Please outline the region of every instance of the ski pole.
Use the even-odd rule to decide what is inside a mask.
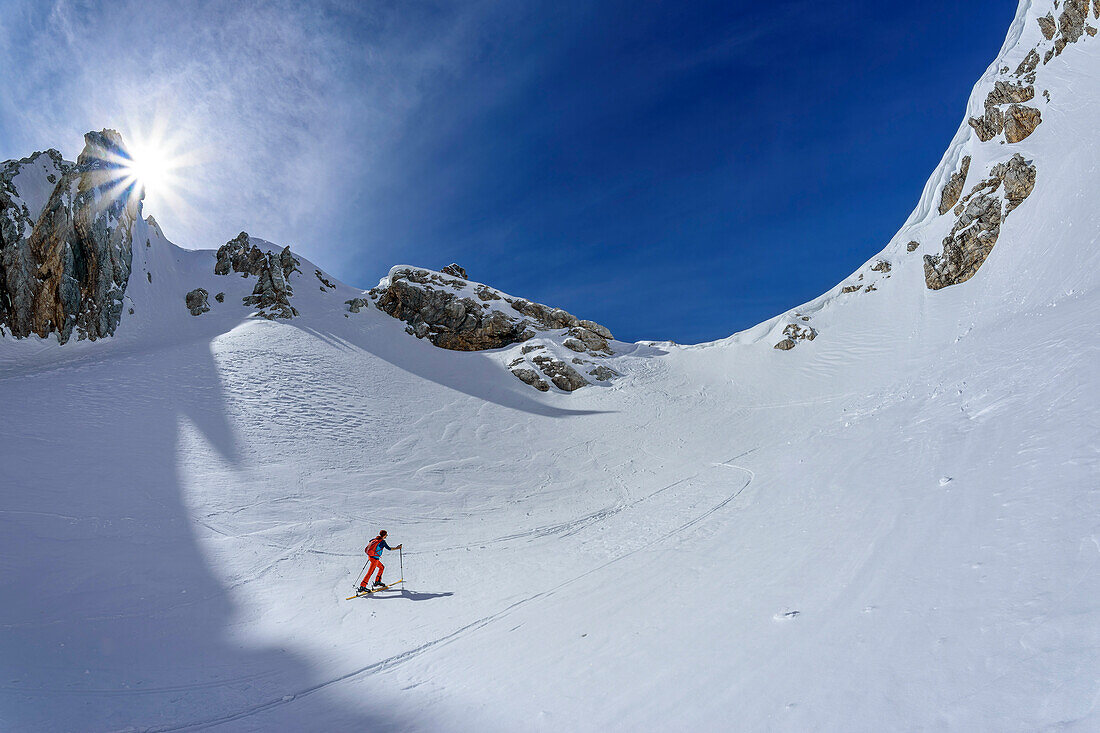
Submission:
[[[404,579],[403,574],[403,551],[400,547],[399,550],[400,573],[402,581]]]

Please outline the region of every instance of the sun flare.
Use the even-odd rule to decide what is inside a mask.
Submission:
[[[171,133],[172,126],[159,117],[147,129],[136,125],[128,126],[123,135],[125,150],[122,154],[111,157],[115,169],[112,194],[116,196],[141,196],[144,200],[144,209],[158,211],[173,210],[178,216],[190,208],[186,199],[193,172],[188,170],[197,164],[198,157],[197,150],[180,135]]]
[[[135,143],[130,144],[130,160],[125,164],[124,169],[127,176],[147,190],[155,191],[163,187],[169,186],[173,175],[174,161],[165,151],[155,146]]]

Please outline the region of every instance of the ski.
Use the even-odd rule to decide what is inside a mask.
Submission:
[[[376,592],[384,591],[405,581],[402,579],[381,587],[358,592],[354,595],[345,599],[346,600],[350,600],[372,594]]]

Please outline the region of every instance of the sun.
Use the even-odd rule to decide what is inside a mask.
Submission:
[[[158,115],[149,126],[127,125],[122,133],[124,150],[110,159],[114,169],[112,195],[133,197],[143,200],[145,210],[163,211],[172,209],[174,214],[182,214],[192,209],[187,199],[194,182],[195,167],[201,158],[197,145],[188,143],[178,126],[171,125],[166,118]]]
[[[124,165],[125,175],[137,183],[147,191],[155,192],[172,184],[174,161],[168,152],[153,145],[143,144],[136,141],[129,145],[130,158]]]

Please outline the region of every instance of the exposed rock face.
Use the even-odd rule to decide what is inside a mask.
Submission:
[[[1084,24],[1088,14],[1088,0],[1065,0],[1058,22],[1061,36],[1066,42],[1071,43],[1077,42],[1084,31]]]
[[[610,336],[610,332],[605,328],[589,321],[583,321],[569,330],[574,339],[579,340],[590,353],[604,353],[610,355],[612,351],[606,337],[603,336],[595,330],[587,328],[580,324],[587,323],[597,327]]]
[[[982,142],[987,142],[1005,131],[1006,142],[1011,143],[1019,142],[1029,136],[1041,122],[1041,114],[1039,110],[1018,103],[1031,100],[1034,96],[1034,87],[1030,85],[1026,86],[1004,81],[997,81],[993,89],[986,98],[984,115],[979,118],[970,118],[968,122]],[[945,200],[941,200],[940,214],[945,213],[951,206],[944,207]],[[945,198],[950,186],[955,182],[955,174],[944,191]],[[1005,105],[1009,105],[1007,112],[1000,109]],[[958,187],[961,192],[962,184],[960,180]]]
[[[1035,185],[1037,172],[1035,166],[1027,163],[1020,154],[1016,154],[1010,161],[995,166],[991,173],[991,182],[1000,179],[1004,186],[1006,202],[1005,211],[1005,216],[1014,209],[1028,197],[1033,190]]]
[[[545,392],[549,390],[549,385],[539,375],[534,369],[526,368],[511,369],[514,375],[522,381],[529,385],[534,387],[540,391]]]
[[[1036,168],[1017,153],[1009,160],[993,167],[989,178],[978,183],[956,209],[958,218],[948,237],[944,239],[942,255],[925,255],[925,275],[927,288],[934,290],[964,282],[974,275],[987,258],[997,240],[1003,219],[1031,193],[1035,184]],[[1003,197],[997,194],[1003,185]]]
[[[884,273],[890,273],[892,267],[889,261],[883,260],[878,260],[871,268],[872,271]]]
[[[34,333],[44,338],[52,333],[64,344],[75,330],[79,338],[95,339],[113,334],[121,319],[124,295],[132,265],[132,226],[140,215],[143,191],[135,186],[119,186],[121,161],[129,157],[119,135],[113,129],[85,134],[85,147],[75,166],[65,163],[55,150],[6,164],[0,176],[0,316],[16,338]],[[32,201],[16,182],[34,166],[44,166],[37,190],[36,197],[53,188],[48,198]]]
[[[241,232],[237,237],[229,241],[218,249],[216,255],[217,260],[214,271],[218,275],[226,275],[233,271],[245,275],[259,275],[263,262],[266,258],[266,254],[258,247],[251,244],[249,235],[245,232]]]
[[[1041,122],[1041,113],[1038,109],[1013,103],[1009,108],[1005,118],[1004,130],[1007,143],[1016,143],[1028,137],[1037,127]]]
[[[0,170],[0,327],[7,325],[16,337],[25,337],[32,332],[33,306],[37,282],[37,266],[30,247],[30,240],[34,225],[59,177],[70,171],[72,166],[64,161],[56,150],[51,149],[20,159],[6,162]],[[34,186],[35,181],[26,181],[27,176],[38,179],[38,186]]]
[[[192,316],[197,316],[210,310],[208,302],[208,293],[205,289],[199,288],[186,293],[185,302]]]
[[[320,288],[322,292],[325,292],[336,288],[336,285],[326,278],[322,272],[318,269],[315,269],[315,274],[320,283]]]
[[[449,287],[452,283],[445,278],[427,271],[408,268],[400,268],[390,272],[388,285],[369,291],[379,309],[410,324],[406,330],[420,338],[426,337],[436,346],[453,350],[468,351],[498,348],[529,338],[528,330],[522,322],[509,320],[501,311],[487,309],[483,304],[469,297],[461,297]],[[462,287],[466,284],[461,281],[455,281]]]
[[[444,267],[441,272],[464,279],[468,279],[467,273],[465,269],[455,263],[452,263]]]
[[[919,248],[919,242],[915,241],[911,241],[907,244],[906,248],[908,252],[912,252]],[[945,213],[944,211],[940,213]]]
[[[618,372],[604,365],[598,365],[589,373],[600,381],[609,381],[614,378],[620,376]]]
[[[1025,58],[1019,65],[1014,73],[1018,77],[1023,77],[1034,83],[1034,73],[1040,61],[1040,56],[1036,50],[1032,49]]]
[[[538,331],[569,329],[568,349],[610,354],[611,331],[598,324],[580,320],[563,310],[504,295],[484,285],[471,283],[464,276],[466,270],[450,265],[447,275],[414,268],[395,268],[380,286],[369,291],[379,309],[408,323],[407,331],[442,348],[466,351],[499,348],[529,339]],[[506,306],[496,305],[501,300]]]
[[[563,343],[564,346],[569,349],[580,353],[586,352],[586,348],[584,343],[578,339],[574,338],[568,338]]]
[[[962,192],[969,169],[971,161],[971,156],[967,155],[961,161],[960,169],[951,175],[947,183],[944,187],[941,193],[941,200],[939,206],[939,212],[941,215],[947,213],[957,202]]]
[[[985,112],[983,116],[979,118],[972,117],[967,121],[975,131],[981,141],[984,142],[991,140],[1003,130],[1004,122],[1003,114],[998,107],[992,105],[987,102],[985,108]]]
[[[537,355],[532,360],[546,376],[550,378],[551,382],[561,390],[571,392],[588,385],[587,380],[571,366],[562,361],[548,356]]]
[[[1049,13],[1046,16],[1037,18],[1037,21],[1042,33],[1047,40],[1051,40],[1054,36],[1057,28],[1053,15]]]
[[[281,318],[287,319],[298,315],[297,310],[289,304],[290,299],[293,295],[293,291],[281,266],[268,266],[261,271],[252,295],[242,298],[243,304],[259,308],[258,315],[268,319]]]
[[[987,96],[987,104],[1000,105],[1025,102],[1031,100],[1035,94],[1033,86],[1027,84],[1027,86],[1004,81],[997,81],[992,92]]]
[[[299,272],[300,261],[293,256],[289,247],[285,247],[278,253],[266,252],[254,244],[247,232],[241,232],[238,236],[219,248],[216,254],[215,274],[227,275],[231,272],[241,273],[242,277],[257,276],[257,282],[252,294],[243,298],[242,302],[246,305],[258,308],[258,315],[270,320],[276,318],[290,318],[299,314],[289,302],[294,293],[288,278],[294,272]]]
[[[225,293],[224,292],[220,292],[215,295],[215,300],[219,303],[225,302],[224,301],[225,297]]]

